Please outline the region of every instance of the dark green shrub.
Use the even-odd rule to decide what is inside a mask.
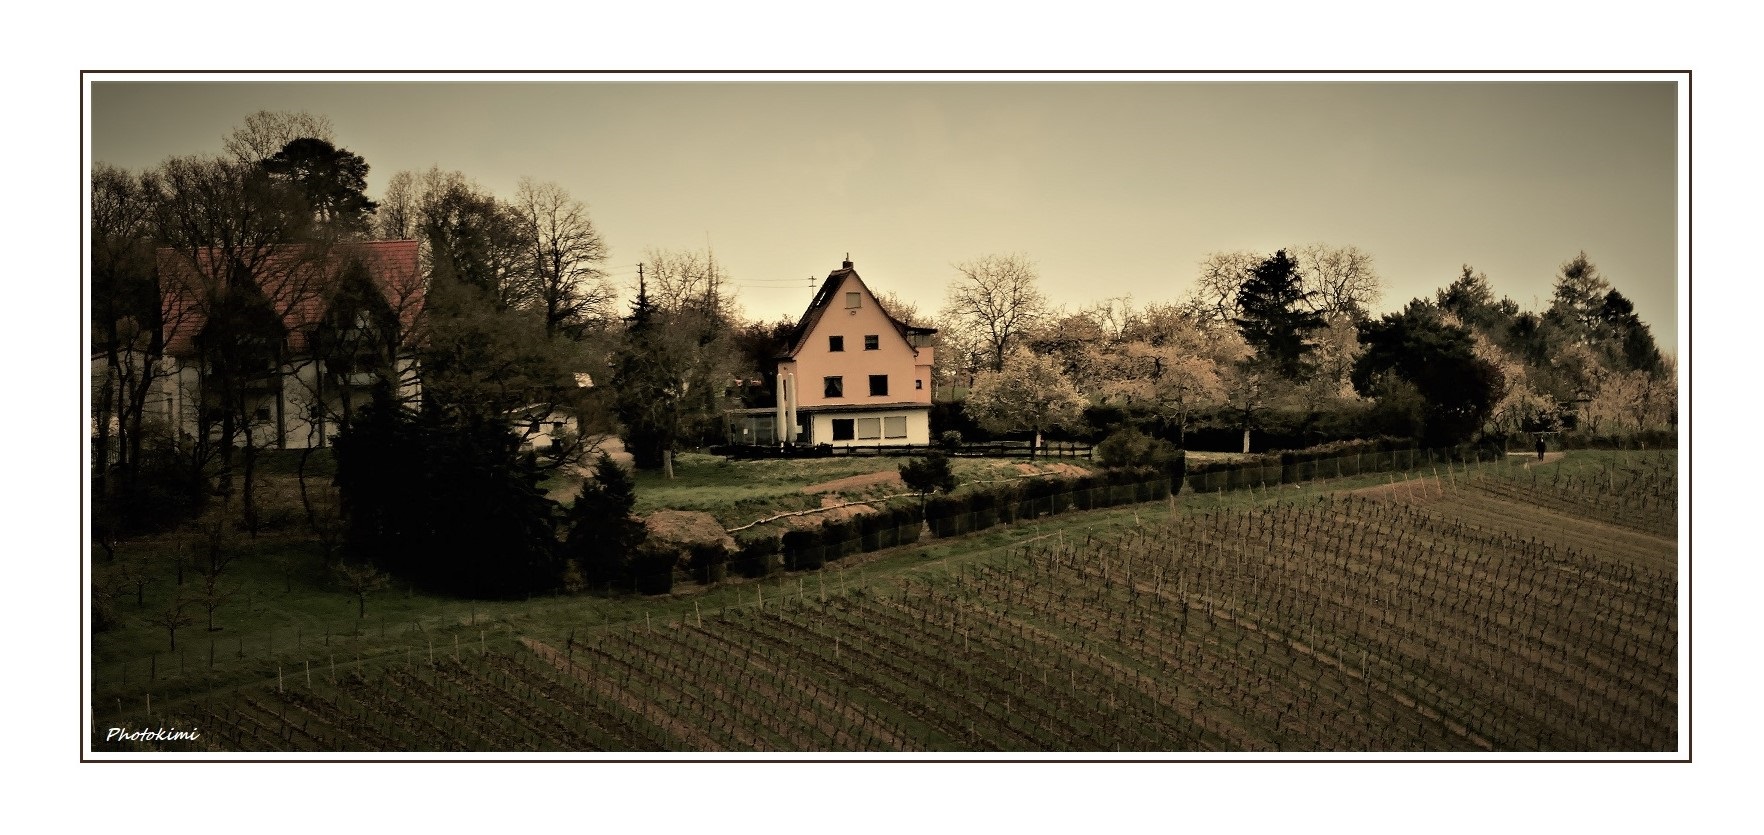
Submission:
[[[735,560],[737,569],[744,577],[757,578],[768,576],[781,567],[781,543],[779,539],[770,537],[763,537],[745,543]]]
[[[859,553],[862,548],[861,529],[857,519],[845,521],[828,521],[823,524],[820,530],[825,561],[834,561],[851,554]]]
[[[447,412],[432,407],[416,414],[400,406],[383,385],[336,440],[337,483],[346,520],[345,555],[359,562],[371,562],[426,587],[468,597],[508,598],[556,589],[561,582],[563,563],[556,538],[557,506],[538,486],[541,474],[518,450],[518,441],[501,416]]]
[[[941,495],[931,498],[925,505],[926,520],[935,536],[944,537],[962,534],[969,530],[969,502],[966,496]]]
[[[998,517],[997,506],[998,496],[991,490],[981,490],[969,495],[969,507],[972,518],[970,530],[977,531],[988,529],[998,524]]]
[[[639,593],[651,595],[667,594],[672,591],[678,555],[671,550],[651,547],[647,545],[639,548],[631,563],[635,590]]]
[[[624,587],[629,585],[631,558],[647,536],[643,523],[631,514],[635,504],[635,484],[628,472],[608,456],[603,454],[598,457],[592,477],[584,481],[575,501],[565,515],[567,530],[562,552],[577,563],[585,581],[592,587],[613,586]]]
[[[941,452],[931,451],[923,458],[905,462],[899,465],[900,478],[907,487],[917,493],[926,494],[937,492],[949,493],[958,486],[948,457]]]
[[[786,567],[798,571],[822,569],[826,560],[822,532],[818,527],[814,529],[797,529],[786,532],[782,538],[782,550]]]
[[[702,543],[692,547],[689,564],[692,576],[700,582],[707,584],[726,580],[730,555],[722,545],[711,543]]]

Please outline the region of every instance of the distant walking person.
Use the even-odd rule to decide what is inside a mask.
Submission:
[[[1539,461],[1542,461],[1544,457],[1546,447],[1544,439],[1540,436],[1537,441],[1536,446],[1536,452]]]

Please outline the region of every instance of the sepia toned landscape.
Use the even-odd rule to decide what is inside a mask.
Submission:
[[[1680,756],[1685,753],[1677,222],[1677,86],[1671,79],[1391,84],[1193,83],[228,83],[93,79],[88,278],[90,465],[84,587],[91,759],[350,757],[1065,758]],[[425,113],[502,112],[453,134],[416,129]],[[707,116],[722,130],[652,133],[637,124]]]

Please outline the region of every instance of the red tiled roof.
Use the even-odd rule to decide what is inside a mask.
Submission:
[[[288,350],[295,354],[306,352],[308,333],[325,317],[345,265],[359,256],[408,337],[422,306],[424,293],[416,240],[398,240],[342,244],[322,253],[303,245],[280,246],[269,252],[256,272],[260,288],[288,331]],[[158,264],[162,279],[165,353],[170,356],[189,356],[195,352],[195,337],[202,331],[220,256],[214,250],[198,253],[199,264],[193,264],[187,252],[164,248],[158,251]]]

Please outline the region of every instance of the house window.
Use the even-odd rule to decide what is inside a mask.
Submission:
[[[271,418],[271,412],[269,408],[265,407],[260,407],[255,410],[253,414],[254,421],[259,422],[268,422]]]
[[[828,398],[838,398],[843,396],[843,378],[840,376],[829,376],[824,378],[824,396]]]
[[[879,349],[879,335],[866,335],[864,338],[864,350],[870,351]]]
[[[855,309],[861,306],[861,292],[849,292],[845,294],[846,296],[846,302],[845,307],[848,309]]]
[[[883,431],[884,437],[891,439],[907,437],[907,418],[903,416],[891,416],[883,419]]]
[[[915,379],[915,390],[922,390],[924,381],[921,379]]]
[[[848,441],[854,438],[854,419],[832,419],[832,440],[837,441],[843,440]]]
[[[857,438],[861,440],[873,440],[881,438],[881,418],[863,418],[855,420]]]
[[[843,352],[844,349],[843,336],[829,336],[829,345],[828,350],[831,352]]]
[[[869,392],[871,396],[884,396],[888,395],[888,379],[887,375],[869,375]]]

